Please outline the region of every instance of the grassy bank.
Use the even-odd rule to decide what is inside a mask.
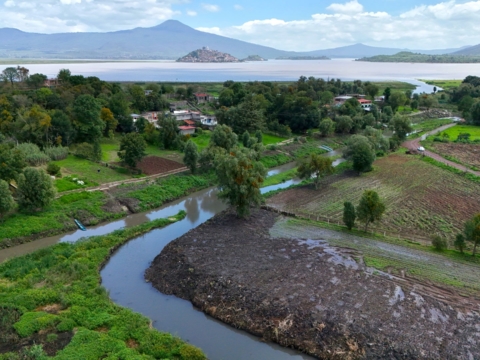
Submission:
[[[426,80],[420,79],[420,81],[422,81],[430,85],[436,86],[441,88],[445,90],[450,90],[459,87],[462,82],[462,80]]]
[[[151,328],[149,320],[141,315],[116,305],[110,300],[108,294],[100,284],[101,280],[99,270],[115,249],[131,239],[156,228],[164,227],[185,217],[185,212],[181,212],[175,216],[165,219],[159,219],[128,229],[116,231],[109,235],[93,238],[76,244],[62,243],[0,264],[0,348],[4,354],[0,354],[0,359],[42,359],[44,355],[55,356],[55,359],[151,359],[158,358],[181,359],[206,359],[200,350],[169,334],[159,332]]]
[[[139,211],[149,210],[195,191],[211,186],[214,182],[214,176],[209,174],[195,176],[175,175],[165,178],[158,179],[152,184],[135,184],[122,186],[108,194],[99,191],[91,192],[82,192],[65,195],[55,200],[51,206],[40,212],[32,214],[15,213],[5,218],[1,226],[0,249],[41,237],[58,234],[77,228],[72,219],[79,219],[87,226],[97,224],[101,222],[121,218],[127,214],[122,208],[109,206],[116,201],[116,195],[124,201],[131,198]]]

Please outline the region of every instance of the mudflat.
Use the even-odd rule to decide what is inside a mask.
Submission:
[[[203,311],[231,325],[287,347],[292,347],[322,359],[480,359],[480,303],[471,299],[467,302],[451,301],[462,297],[454,291],[376,271],[364,266],[361,251],[334,247],[326,242],[320,228],[317,236],[311,233],[313,239],[297,239],[293,237],[273,237],[269,230],[278,222],[284,220],[282,216],[265,210],[254,210],[249,219],[239,219],[230,209],[167,245],[155,259],[145,275],[155,288],[166,294],[172,294],[188,300]],[[436,289],[430,295],[429,288]]]

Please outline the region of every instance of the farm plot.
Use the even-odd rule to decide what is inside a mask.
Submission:
[[[184,165],[174,161],[167,159],[155,156],[148,156],[144,158],[137,164],[137,168],[141,170],[143,174],[150,175],[155,175],[182,168]]]
[[[447,158],[468,166],[480,169],[480,144],[472,144],[450,143],[439,143],[433,142],[432,146],[435,152]]]
[[[409,156],[401,154],[395,154],[375,161],[375,170],[360,177],[350,172],[323,179],[319,190],[315,190],[312,185],[289,190],[276,195],[266,201],[269,205],[281,210],[307,216],[326,218],[334,222],[342,223],[343,205],[346,200],[357,205],[364,190],[371,189],[377,191],[386,204],[387,208],[385,215],[374,230],[399,235],[405,238],[429,240],[433,234],[440,234],[452,240],[462,229],[465,221],[480,211],[480,185]]]

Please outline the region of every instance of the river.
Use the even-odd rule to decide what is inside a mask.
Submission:
[[[415,92],[433,92],[433,87],[422,82],[417,79],[463,79],[469,75],[478,75],[480,71],[480,64],[436,64],[402,63],[378,63],[354,61],[354,59],[333,59],[320,61],[310,60],[271,60],[264,62],[226,63],[177,63],[173,61],[145,61],[123,62],[79,63],[55,64],[32,64],[26,65],[31,73],[42,73],[50,77],[56,76],[60,69],[67,68],[75,75],[96,76],[105,81],[200,82],[222,82],[226,80],[243,81],[289,81],[296,80],[301,76],[322,78],[326,79],[337,78],[347,81],[351,81],[356,79],[378,81],[404,81],[419,86]],[[12,62],[12,64],[0,66],[0,71],[7,67],[18,65]]]
[[[153,259],[167,244],[226,209],[226,205],[216,197],[216,189],[210,187],[152,211],[130,215],[124,219],[89,228],[86,232],[78,230],[65,234],[35,241],[0,251],[0,262],[12,257],[22,255],[61,242],[75,242],[86,237],[107,234],[118,229],[135,226],[150,220],[172,216],[182,210],[188,212],[185,219],[161,229],[154,230],[140,237],[133,239],[119,249],[101,271],[102,283],[115,303],[141,313],[151,319],[155,328],[161,331],[169,332],[201,348],[210,359],[225,359],[244,360],[251,359],[280,360],[284,359],[295,360],[310,359],[312,358],[290,349],[283,348],[275,344],[265,343],[260,339],[245,332],[237,330],[214,319],[195,309],[189,301],[160,293],[144,280],[144,273]],[[262,189],[262,193],[287,187],[300,181],[296,179]],[[283,172],[294,167],[295,162],[270,170],[269,174]]]

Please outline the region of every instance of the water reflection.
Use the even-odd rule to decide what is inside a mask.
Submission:
[[[197,199],[198,198],[190,198],[186,200],[185,205],[186,210],[187,214],[187,218],[191,223],[195,223],[199,218],[200,214],[199,209],[199,205]]]

